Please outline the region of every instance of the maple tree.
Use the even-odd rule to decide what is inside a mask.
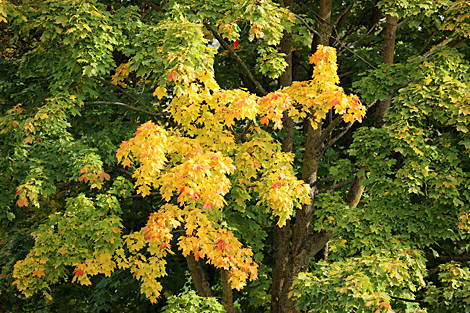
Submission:
[[[0,142],[0,177],[1,255],[0,306],[7,312],[39,310],[46,312],[156,311],[171,312],[197,311],[228,312],[388,312],[463,311],[468,308],[469,270],[470,139],[468,135],[470,110],[469,64],[470,6],[466,1],[429,0],[371,1],[246,1],[70,0],[26,1],[0,0],[0,73]]]

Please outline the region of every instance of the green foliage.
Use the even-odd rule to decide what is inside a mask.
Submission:
[[[164,307],[162,312],[167,313],[175,313],[179,312],[186,313],[206,313],[219,312],[221,313],[226,312],[224,308],[215,298],[207,297],[199,297],[192,289],[188,293],[182,294],[178,296],[170,296],[168,300],[168,304]]]
[[[425,268],[424,259],[415,251],[401,249],[396,256],[385,250],[376,251],[376,253],[334,262],[320,261],[315,265],[316,269],[311,273],[301,273],[296,279],[290,296],[298,300],[297,305],[298,310],[313,312],[389,312],[394,310],[392,297],[396,297],[414,300],[413,292],[425,286],[423,277]],[[407,312],[425,312],[418,308],[418,304],[410,302],[401,309]]]

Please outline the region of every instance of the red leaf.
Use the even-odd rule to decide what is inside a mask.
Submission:
[[[334,99],[332,102],[332,106],[336,106],[335,105],[339,104],[339,100],[338,99]]]
[[[77,269],[74,271],[72,272],[77,276],[83,276],[84,273],[83,270],[79,269]]]
[[[204,209],[208,209],[208,207],[211,211],[213,208],[213,204],[209,202],[205,203],[204,203],[203,207]]]
[[[239,43],[238,38],[234,43],[233,47],[234,51],[237,47],[237,46]]]
[[[226,244],[225,240],[221,239],[220,239],[217,244],[217,250],[222,250],[220,251],[224,252],[226,248]]]
[[[274,183],[271,188],[274,189],[275,189],[281,186],[283,184],[279,181],[275,183]]]

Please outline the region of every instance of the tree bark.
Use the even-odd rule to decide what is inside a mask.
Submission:
[[[235,313],[235,308],[234,310],[232,291],[229,280],[228,279],[228,275],[229,271],[222,268],[221,271],[222,291],[222,303],[227,313]]]
[[[186,259],[191,276],[198,295],[202,297],[214,297],[215,295],[209,283],[206,278],[204,271],[200,262],[196,261],[193,255],[190,254],[186,256]]]
[[[397,28],[397,17],[389,14],[386,17],[386,23],[384,44],[383,51],[383,63],[388,65],[393,64],[394,53],[396,32]],[[390,90],[389,94],[387,99],[378,103],[376,110],[376,114],[374,122],[374,127],[379,128],[384,128],[384,121],[383,119],[390,106],[393,95],[393,90]]]
[[[312,223],[314,211],[314,199],[316,188],[314,185],[311,195],[311,203],[305,206],[297,212],[292,240],[290,240],[290,235],[291,231],[289,223],[282,228],[276,227],[274,237],[274,258],[272,282],[271,313],[296,313],[295,302],[290,299],[288,295],[290,291],[295,277],[301,272],[306,270],[310,261],[315,254],[322,249],[331,237],[333,233],[327,232],[312,233]],[[315,130],[308,121],[306,126],[307,130],[307,139],[305,144],[307,148],[304,156],[302,178],[307,184],[316,181],[318,166],[320,159],[320,154],[314,143],[321,137],[321,125],[317,125]],[[331,0],[320,0],[320,18],[318,31],[321,36],[316,36],[311,49],[315,49],[320,44],[327,45],[330,32]],[[292,151],[292,145],[288,145],[283,143],[283,151],[288,152]],[[289,68],[289,71],[285,77],[290,77],[292,83],[292,75]]]
[[[282,298],[281,293],[282,292],[285,280],[286,265],[287,265],[290,246],[290,220],[288,220],[282,228],[275,225],[274,233],[273,252],[272,286],[271,299],[271,312],[281,312],[281,309],[279,300]],[[292,34],[284,31],[280,49],[285,55],[285,59],[287,66],[285,70],[279,79],[280,88],[290,86],[292,82]],[[289,117],[287,112],[284,112],[283,119],[283,127],[286,131],[286,135],[282,142],[282,152],[292,152],[293,148],[293,121],[291,117]],[[290,10],[292,10],[293,4],[293,0],[284,1],[284,6]]]

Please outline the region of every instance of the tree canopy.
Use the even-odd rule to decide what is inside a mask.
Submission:
[[[0,226],[0,312],[273,312],[466,312],[470,307],[470,135],[470,4],[464,0],[348,0],[344,1],[198,0],[0,0]]]

